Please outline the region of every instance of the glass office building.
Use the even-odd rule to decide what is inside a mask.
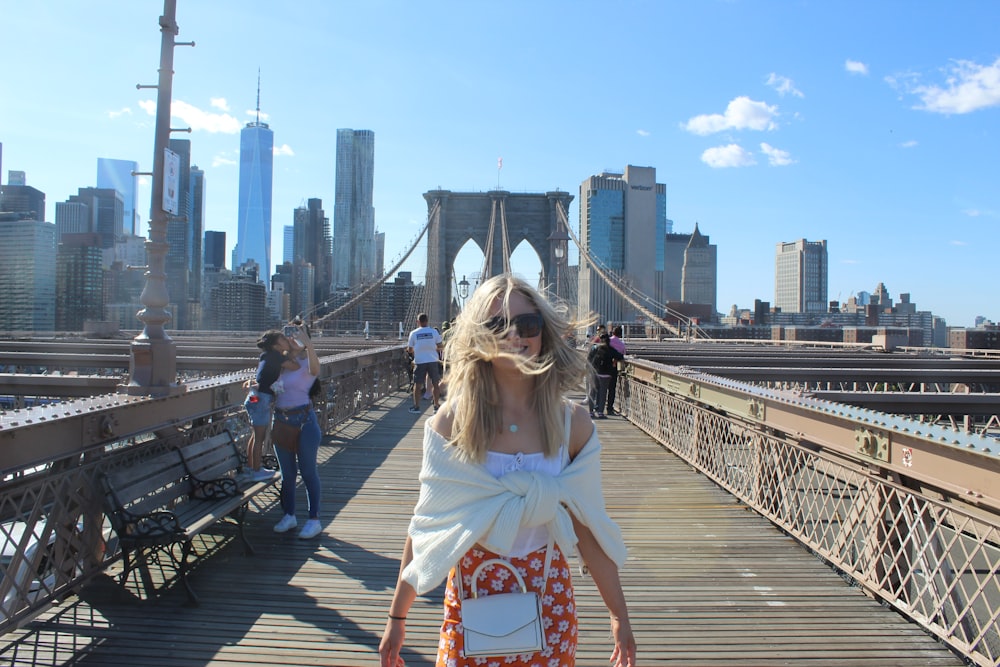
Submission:
[[[350,289],[381,276],[384,267],[377,265],[377,253],[373,200],[374,160],[374,132],[367,130],[337,129],[336,172],[333,230],[333,281],[335,289]]]
[[[56,263],[56,229],[54,223],[25,220],[0,220],[0,236],[5,240],[0,246],[0,264],[5,268],[0,273],[0,293],[3,297],[0,301],[0,330],[27,332],[49,332],[54,330],[55,323]]]
[[[267,124],[258,120],[247,124],[241,132],[239,186],[237,256],[236,266],[241,266],[250,259],[260,266],[260,279],[266,283],[273,269],[270,256],[272,200],[273,148],[273,132]]]
[[[666,186],[655,182],[655,168],[627,165],[623,173],[605,172],[588,178],[580,185],[580,238],[593,262],[621,288],[648,296],[662,304],[666,234],[671,230],[666,215]],[[579,274],[579,313],[582,319],[594,313],[601,322],[633,322],[639,313],[623,301],[616,291],[585,258],[581,258]]]

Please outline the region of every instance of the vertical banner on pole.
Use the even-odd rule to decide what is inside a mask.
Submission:
[[[179,185],[180,155],[165,147],[164,152],[163,187],[163,195],[162,208],[164,211],[173,215],[177,215],[179,208]]]

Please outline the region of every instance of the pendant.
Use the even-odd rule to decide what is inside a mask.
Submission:
[[[512,433],[517,433],[518,431],[518,426],[515,424],[511,424],[508,428],[509,432]]]

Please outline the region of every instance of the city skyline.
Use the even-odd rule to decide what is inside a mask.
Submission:
[[[677,233],[691,233],[697,223],[718,248],[718,311],[752,307],[753,299],[774,300],[774,246],[801,238],[829,240],[829,299],[841,301],[884,283],[894,297],[904,292],[953,326],[972,326],[976,314],[1000,320],[996,300],[986,288],[1000,276],[989,251],[1000,241],[997,178],[1000,53],[994,37],[1000,6],[986,3],[768,3],[729,1],[684,4],[627,2],[613,13],[599,2],[511,3],[507,12],[455,2],[372,2],[358,7],[308,1],[280,8],[268,3],[200,3],[178,0],[179,40],[198,43],[175,50],[172,127],[191,126],[192,160],[207,172],[205,230],[225,231],[230,248],[236,240],[239,132],[252,119],[258,65],[261,70],[261,119],[274,129],[273,259],[296,207],[314,197],[334,205],[336,127],[368,127],[380,136],[374,176],[375,227],[386,234],[386,265],[410,244],[427,217],[422,193],[431,190],[544,192],[558,188],[573,194],[588,175],[632,165],[654,167],[667,189],[667,215]],[[47,220],[54,221],[54,205],[92,182],[97,157],[132,160],[148,171],[152,154],[153,95],[134,86],[155,81],[162,1],[81,6],[71,2],[5,3],[0,37],[20,62],[2,74],[5,89],[34,92],[0,99],[4,183],[9,169],[27,172],[27,184],[47,193]],[[71,43],[83,34],[95,37],[92,47],[72,55],[47,45]],[[140,183],[138,211],[147,229],[149,182]],[[422,280],[424,258],[419,248],[403,268]],[[538,258],[523,259],[523,247],[516,251],[514,266],[537,270]],[[269,39],[244,43],[241,36],[267,25]],[[460,277],[477,269],[471,261],[455,268]],[[569,221],[580,224],[576,200]],[[100,39],[115,24],[115,39]]]

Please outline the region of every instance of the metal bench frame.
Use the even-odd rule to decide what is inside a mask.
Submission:
[[[245,534],[244,525],[248,504],[254,497],[274,484],[275,480],[253,481],[231,434],[225,431],[214,436],[165,451],[102,474],[105,510],[119,539],[124,563],[120,583],[125,588],[131,571],[138,569],[146,595],[153,596],[156,590],[148,569],[150,561],[162,567],[168,564],[174,568],[192,604],[198,604],[198,598],[188,580],[194,538],[216,524],[229,518],[236,524],[247,555],[255,553]],[[178,558],[175,548],[179,544],[182,551]]]

